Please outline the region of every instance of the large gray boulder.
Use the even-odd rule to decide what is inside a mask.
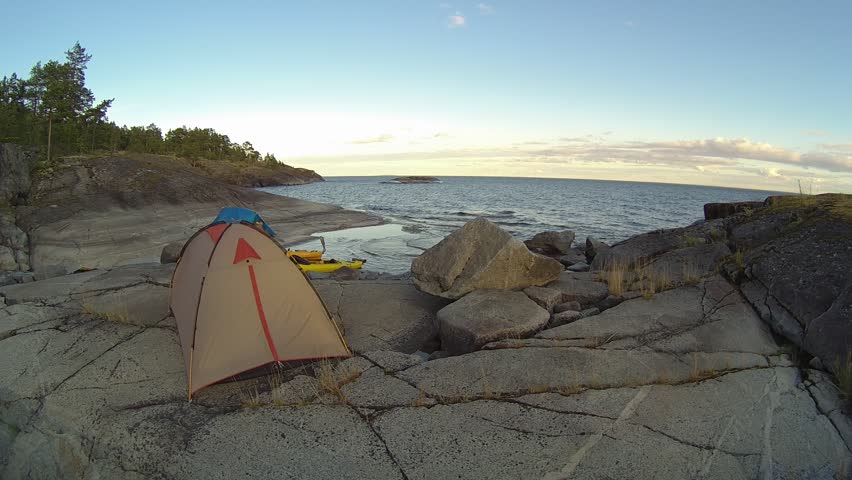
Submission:
[[[569,253],[575,236],[574,232],[569,230],[562,231],[547,231],[538,233],[531,239],[524,242],[529,249],[540,251],[544,253],[561,254],[565,255]]]
[[[562,265],[556,260],[531,253],[523,243],[483,217],[469,222],[415,259],[411,267],[414,283],[420,290],[430,294],[452,299],[457,299],[474,290],[481,289],[521,289],[531,286],[541,286],[555,279],[563,269]]]
[[[185,242],[172,242],[164,246],[161,253],[160,259],[160,263],[163,264],[176,263],[180,257],[183,247]]]
[[[447,300],[422,293],[408,281],[370,281],[366,280],[348,281],[321,280],[313,283],[331,313],[340,326],[347,342],[352,350],[359,353],[373,351],[393,351],[413,353],[437,341],[436,312],[448,304]]]
[[[508,338],[524,338],[536,332],[546,325],[550,317],[549,312],[530,300],[523,292],[495,290],[476,290],[439,311],[437,317],[443,350],[456,354],[468,353],[476,350],[487,343]]]
[[[587,307],[593,305],[607,297],[609,293],[609,287],[604,283],[592,280],[589,275],[584,275],[571,272],[564,272],[559,276],[557,280],[547,285],[548,289],[556,290],[562,292],[561,302],[577,301],[582,307]]]

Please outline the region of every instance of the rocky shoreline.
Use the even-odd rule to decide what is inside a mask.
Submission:
[[[230,188],[219,194],[184,187],[194,185],[188,176],[158,192],[153,203],[147,193],[122,193],[120,202],[103,191],[87,197],[104,171],[71,163],[61,186],[35,196],[37,206],[16,217],[32,248],[28,260],[37,274],[51,265],[98,267],[89,271],[0,288],[0,475],[4,478],[185,478],[277,475],[286,478],[846,478],[852,470],[852,423],[848,417],[849,397],[842,380],[848,373],[852,255],[852,201],[849,196],[771,197],[761,205],[710,208],[706,221],[679,229],[650,232],[610,246],[591,238],[577,246],[572,232],[545,232],[524,243],[482,219],[471,222],[416,259],[410,278],[369,275],[314,280],[314,285],[341,328],[355,356],[341,362],[314,362],[280,368],[271,374],[208,386],[187,403],[184,366],[174,321],[168,310],[169,281],[174,265],[151,262],[164,244],[185,239],[223,200],[254,207],[289,240],[329,226],[366,223],[376,219],[326,206]],[[132,225],[151,241],[130,234]],[[111,197],[110,210],[95,208]]]

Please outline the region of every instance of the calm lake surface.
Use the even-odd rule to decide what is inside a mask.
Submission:
[[[541,231],[570,229],[577,234],[575,243],[583,243],[586,236],[594,236],[610,244],[650,230],[683,226],[703,218],[704,203],[762,200],[775,192],[697,186],[588,180],[472,177],[442,177],[443,184],[386,184],[392,177],[327,177],[325,182],[299,186],[261,188],[269,193],[336,205],[349,209],[365,211],[386,218],[388,225],[324,233],[331,257],[342,259],[363,258],[368,260],[366,269],[394,273],[407,271],[413,258],[451,232],[477,216],[483,216],[523,240]],[[318,247],[320,242],[310,242],[306,247]]]

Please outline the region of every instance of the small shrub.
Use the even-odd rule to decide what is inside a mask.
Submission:
[[[688,234],[684,234],[684,235],[680,237],[682,247],[692,247],[700,245],[706,242],[701,239],[696,237]]]
[[[738,248],[736,252],[734,253],[733,258],[734,264],[742,270],[745,266],[745,262],[744,257],[745,253],[743,249],[742,248]]]
[[[721,229],[714,227],[710,229],[709,234],[710,240],[715,243],[725,241],[727,238],[727,232],[723,229]]]

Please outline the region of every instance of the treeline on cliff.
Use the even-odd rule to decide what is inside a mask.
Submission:
[[[0,79],[0,142],[41,146],[47,161],[58,155],[124,151],[143,153],[168,154],[191,158],[200,158],[266,165],[271,167],[284,166],[271,154],[261,155],[250,142],[238,143],[210,128],[195,128],[181,127],[170,130],[165,134],[153,123],[146,126],[120,126],[106,117],[114,99],[102,100],[96,104],[94,93],[85,85],[87,64],[93,57],[77,42],[66,54],[65,62],[51,60],[45,63],[39,62],[32,67],[28,79],[13,73]]]

